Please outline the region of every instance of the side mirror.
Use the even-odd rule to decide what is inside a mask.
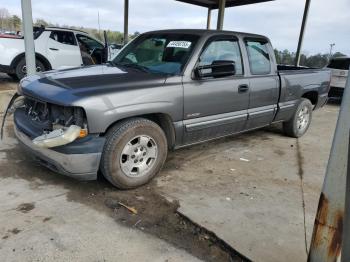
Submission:
[[[203,78],[212,77],[217,78],[222,77],[231,76],[236,74],[235,62],[234,61],[226,60],[215,60],[209,65],[199,66],[195,69],[195,73],[196,77],[200,79]]]

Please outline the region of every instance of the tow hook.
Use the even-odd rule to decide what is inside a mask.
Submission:
[[[80,127],[76,125],[72,125],[67,128],[62,128],[54,130],[51,132],[44,134],[33,139],[32,142],[36,145],[43,148],[48,148],[60,146],[73,142],[74,140],[80,136],[81,127]]]

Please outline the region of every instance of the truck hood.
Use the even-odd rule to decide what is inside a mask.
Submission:
[[[122,92],[127,90],[136,89],[158,87],[165,84],[166,76],[161,74],[148,73],[136,68],[119,67],[106,64],[104,65],[99,65],[61,70],[51,71],[24,78],[21,82],[18,88],[18,92],[22,95],[29,96],[43,101],[68,106],[73,105],[75,101],[88,96],[107,94],[111,92]]]

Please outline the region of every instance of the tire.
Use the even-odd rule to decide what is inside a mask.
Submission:
[[[149,182],[161,169],[166,159],[168,150],[166,137],[162,129],[155,123],[149,120],[142,118],[133,118],[117,124],[107,133],[105,146],[102,153],[100,170],[107,180],[115,186],[121,189],[130,189],[138,187]]]
[[[283,128],[286,135],[291,137],[298,138],[304,135],[308,129],[311,123],[313,106],[310,100],[303,98],[302,98],[299,103],[295,112],[293,116],[289,121],[283,122]]]
[[[12,73],[10,73],[6,74],[14,80],[18,80],[18,79],[17,75]]]
[[[18,79],[22,79],[23,78],[26,76],[26,62],[24,56],[17,64],[15,68],[15,73]],[[45,71],[47,70],[44,65],[40,60],[36,59],[36,64],[37,72],[40,71]]]

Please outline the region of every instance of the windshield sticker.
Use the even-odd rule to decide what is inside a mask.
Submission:
[[[191,45],[191,42],[187,41],[170,41],[168,45],[167,44],[167,48],[171,48],[169,47],[176,48],[184,48],[188,49]]]

